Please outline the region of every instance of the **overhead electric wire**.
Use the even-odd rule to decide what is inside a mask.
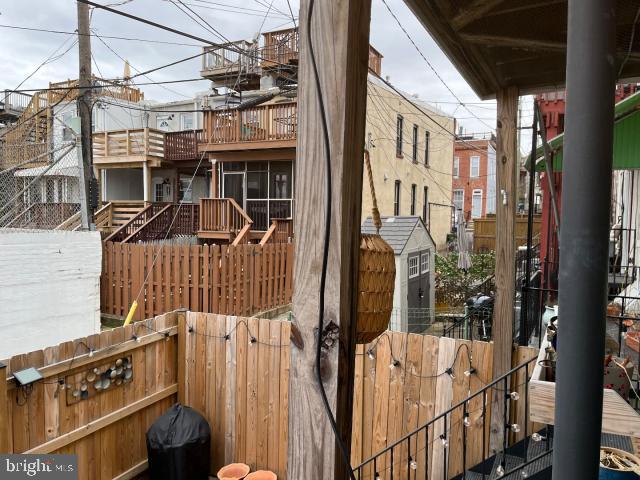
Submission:
[[[209,5],[219,5],[212,2],[203,5],[191,3],[184,3],[184,5],[189,5],[198,8],[210,10],[214,11],[218,11],[241,14],[249,16],[261,17],[264,16],[265,11],[256,9],[249,9],[245,7],[237,7],[226,5],[222,8]],[[288,18],[288,16],[280,15],[274,15],[272,14],[267,17],[275,20],[283,20]],[[242,8],[242,10],[233,10],[228,8]]]
[[[225,43],[230,43],[232,42],[223,35],[223,34],[213,27],[205,20],[198,14],[193,11],[194,10],[185,5],[182,1],[178,0],[178,4],[175,0],[167,0],[202,28],[217,37]],[[184,6],[184,10],[181,6],[180,5]],[[198,18],[194,18],[193,14],[194,15]],[[193,13],[192,16],[189,12]]]
[[[131,37],[126,37],[110,35],[101,35],[102,38],[120,40],[129,41],[133,41],[167,45],[184,46],[201,48],[202,44],[193,44],[146,39]],[[55,30],[20,26],[12,25],[0,24],[0,28],[4,28],[29,31],[33,31],[47,33],[70,35],[75,35],[84,36],[87,34],[79,34],[78,32]],[[86,36],[96,36],[96,34],[90,34]]]
[[[61,88],[59,87],[36,88],[32,89],[23,89],[7,90],[8,92],[15,93],[42,92],[66,90],[66,89],[73,90],[83,90],[104,89],[104,85],[94,85],[86,87],[73,86]],[[136,82],[136,86],[160,85],[168,84],[193,82],[202,81],[211,81],[201,77],[197,78],[175,80],[140,82]],[[100,79],[111,84],[116,87],[123,86],[121,77],[114,79]]]
[[[434,67],[421,50],[395,14],[391,9],[385,0],[381,0],[384,5],[410,42],[418,53],[440,81],[461,106],[466,109],[471,115],[476,116],[470,109],[469,110],[442,77],[436,68]],[[491,129],[492,127],[484,122],[484,121],[476,117],[477,119],[486,126]]]

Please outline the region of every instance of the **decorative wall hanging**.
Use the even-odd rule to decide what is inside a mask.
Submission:
[[[67,405],[71,405],[83,400],[86,400],[102,392],[114,389],[132,381],[133,377],[133,372],[132,357],[128,356],[115,359],[98,367],[93,367],[86,371],[65,377],[63,388],[66,390],[66,395]]]

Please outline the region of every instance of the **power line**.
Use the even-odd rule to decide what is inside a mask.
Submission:
[[[18,93],[41,92],[54,91],[58,92],[62,90],[79,90],[96,89],[100,90],[106,88],[102,85],[93,85],[88,87],[71,86],[62,88],[58,87],[37,88],[31,89],[23,89],[5,90],[10,93]],[[201,77],[196,78],[160,81],[138,82],[135,86],[161,85],[165,84],[182,83],[205,81],[210,81]],[[122,79],[117,78],[115,79],[100,79],[114,86],[122,86]]]
[[[200,5],[192,3],[184,3],[184,5],[189,5],[198,8],[210,10],[215,11],[220,11],[232,13],[236,13],[251,16],[259,17],[263,17],[265,13],[265,10],[251,9],[244,7],[237,7],[225,4],[220,4],[213,2],[208,2],[204,5]],[[280,20],[288,19],[288,16],[274,15],[267,15],[267,19],[268,18]],[[214,7],[209,5],[221,5],[227,8]],[[233,10],[230,8],[237,9],[239,10]]]
[[[119,40],[143,42],[167,45],[197,47],[201,48],[202,44],[193,44],[174,42],[147,39],[131,37],[127,37],[108,35],[101,35],[102,38]],[[76,35],[80,36],[84,35],[76,32],[45,29],[12,25],[0,24],[0,28],[4,28],[20,30],[41,32],[48,33],[70,35]],[[91,34],[88,36],[97,36],[97,34]]]
[[[429,61],[420,49],[398,18],[389,6],[385,0],[381,0],[384,5],[409,40],[418,53],[440,81],[461,106],[465,108],[471,115],[475,117],[475,114],[469,109],[464,104],[444,80],[437,70]],[[489,128],[493,128],[484,122],[484,121],[476,117],[479,121]]]

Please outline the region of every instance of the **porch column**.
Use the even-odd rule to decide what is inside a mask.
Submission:
[[[211,169],[210,188],[210,198],[219,198],[219,167],[218,163],[216,159],[210,159],[212,167]]]
[[[518,88],[510,87],[497,92],[496,165],[496,222],[495,271],[496,291],[492,330],[494,346],[493,361],[493,378],[503,375],[511,369],[513,343],[513,331],[515,288],[515,262],[516,250],[515,233],[518,171],[517,130]],[[504,392],[494,392],[492,403],[490,448],[493,452],[502,448],[502,443],[505,432],[504,414]]]
[[[568,0],[567,94],[563,168],[563,203],[561,213],[559,295],[559,341],[556,384],[555,437],[553,459],[553,480],[564,480],[570,478],[589,480],[598,478],[599,453],[603,399],[603,370],[608,261],[609,219],[611,191],[615,76],[617,65],[615,59],[615,3],[608,0]]]
[[[151,170],[148,165],[148,161],[143,161],[143,200],[146,202],[152,202],[151,185],[152,184],[151,177]]]
[[[289,388],[288,477],[292,479],[332,480],[349,478],[354,373],[358,267],[359,255],[362,183],[371,0],[302,0],[300,11],[300,48],[298,128],[295,230],[296,234],[295,279]],[[336,419],[335,426],[340,443],[334,434],[330,420],[331,415]],[[324,386],[326,398],[322,396],[320,385]],[[339,446],[344,445],[345,459]]]

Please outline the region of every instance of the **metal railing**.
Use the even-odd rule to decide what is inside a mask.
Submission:
[[[24,111],[31,102],[32,96],[21,92],[16,92],[9,90],[4,90],[4,92],[0,94],[1,96],[0,101],[0,105],[4,105],[3,106],[2,110],[9,111],[20,112]]]
[[[529,394],[528,390],[529,366],[535,361],[534,357],[486,384],[463,400],[402,437],[360,464],[354,470],[357,480],[391,478],[424,478],[448,480],[456,475],[466,478],[469,468],[480,466],[482,478],[496,478],[524,471],[533,463],[550,454],[549,436],[530,431],[529,419]],[[504,427],[495,441],[495,453],[490,452],[489,441],[492,421]],[[451,453],[462,456],[462,471],[449,472]],[[531,441],[537,442],[547,440],[547,447],[540,455],[533,455],[529,447]],[[500,418],[491,418],[490,404],[494,395],[502,403],[497,412]],[[515,443],[513,436],[521,438],[522,449],[508,450]],[[469,353],[470,367],[464,375],[470,377],[476,374]],[[470,459],[470,442],[474,442],[475,458]],[[512,457],[508,469],[506,461],[507,455]],[[522,424],[512,423],[518,418],[523,419]],[[518,411],[524,414],[521,418],[515,415]],[[437,376],[450,374],[450,369]],[[493,456],[495,462],[486,462]],[[520,407],[519,402],[524,402],[524,408]],[[424,474],[418,477],[417,470]],[[476,441],[481,443],[480,450]],[[481,456],[476,455],[481,451]]]

